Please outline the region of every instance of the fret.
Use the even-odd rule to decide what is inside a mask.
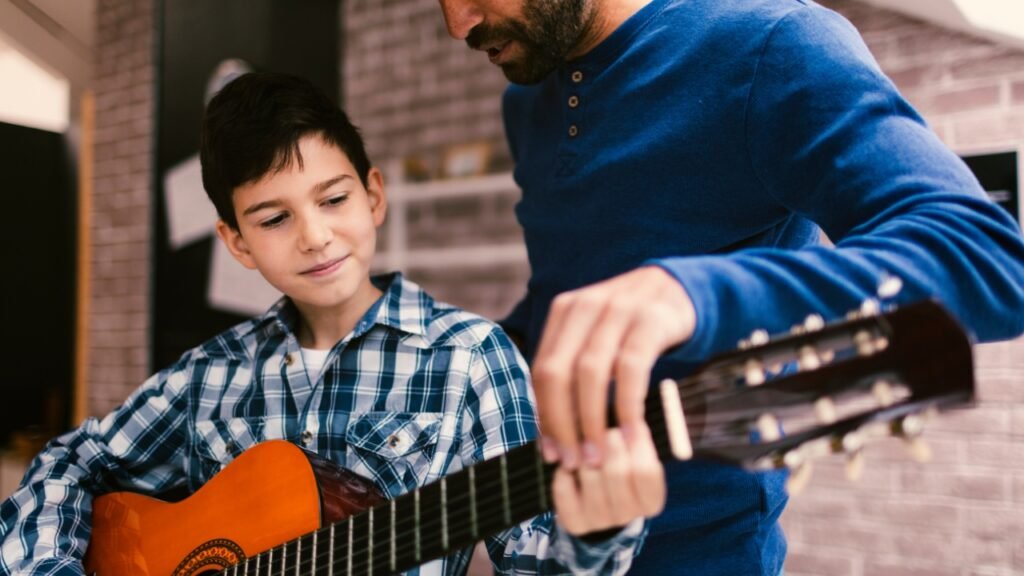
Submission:
[[[284,575],[286,570],[287,562],[287,548],[288,544],[287,542],[280,548],[282,549],[281,558],[281,574]],[[269,569],[268,572],[269,575]]]
[[[318,551],[317,546],[318,536],[319,530],[313,532],[313,538],[311,555],[312,557],[312,563],[310,573],[315,576],[316,575]]]
[[[373,570],[373,552],[374,544],[373,540],[374,508],[371,507],[368,511],[368,538],[369,536],[367,556],[368,554],[368,576],[372,576]]]
[[[539,506],[541,510],[548,510],[547,489],[546,491],[547,483],[545,477],[545,463],[541,449],[540,442],[536,440],[535,445],[536,449],[534,458],[536,471],[536,477],[537,481]]]
[[[259,573],[261,565],[261,558],[262,554],[256,556],[256,565],[255,572],[256,570],[256,575],[259,576]]]
[[[509,500],[509,493],[507,469],[507,458],[505,452],[500,457],[501,491],[502,495],[504,519],[504,524],[507,526],[511,524],[511,512]]]
[[[353,539],[353,516],[348,516],[348,536],[347,559],[347,576],[351,576],[352,574]]]
[[[329,572],[328,576],[333,576],[334,561],[335,547],[335,528],[336,524],[331,524],[330,528],[329,541],[329,547],[328,570]]]
[[[390,511],[390,542],[389,546],[390,550],[390,558],[389,567],[392,572],[394,572],[396,568],[396,536],[395,532],[396,514],[396,507],[395,500],[393,499],[389,501]]]
[[[268,557],[268,574],[271,574],[273,571],[274,551],[274,547],[267,551]]]
[[[301,561],[302,539],[301,537],[297,539],[297,548],[295,558],[295,576],[299,576],[299,572]]]
[[[447,481],[443,476],[440,480],[441,496],[441,512],[442,534],[442,549],[446,552],[449,548],[448,520],[447,507]]]
[[[467,472],[469,485],[471,532],[471,536],[475,539],[479,537],[479,532],[477,522],[476,489],[475,467],[470,465]]]
[[[415,526],[415,559],[417,563],[422,562],[421,553],[421,533],[420,529],[421,525],[420,510],[420,489],[414,489],[414,506],[415,512],[414,516]]]

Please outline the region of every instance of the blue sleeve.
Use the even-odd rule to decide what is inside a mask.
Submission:
[[[899,276],[904,286],[895,303],[937,298],[982,341],[1014,337],[1024,331],[1024,248],[1019,227],[1006,211],[989,201],[966,165],[946,148],[879,69],[854,28],[838,14],[816,7],[800,7],[778,23],[768,40],[754,78],[746,112],[746,131],[750,163],[762,190],[797,215],[815,221],[836,245],[808,247],[800,250],[752,249],[725,255],[654,260],[674,275],[688,291],[698,313],[693,339],[673,354],[683,360],[698,360],[731,347],[757,327],[779,333],[816,311],[828,319],[840,316],[874,294],[885,275]]]

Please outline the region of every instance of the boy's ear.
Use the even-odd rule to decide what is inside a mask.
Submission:
[[[236,260],[248,269],[256,269],[256,264],[246,242],[239,231],[233,228],[222,220],[218,219],[216,226],[216,232],[220,239],[225,245]]]
[[[373,216],[373,220],[376,227],[380,227],[385,220],[387,209],[387,203],[382,172],[377,167],[372,167],[369,171],[367,179],[367,191],[369,204]]]

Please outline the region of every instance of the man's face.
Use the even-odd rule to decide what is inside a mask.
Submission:
[[[592,19],[589,0],[522,0],[518,12],[513,2],[485,0],[440,0],[451,35],[457,38],[462,37],[471,48],[486,51],[492,63],[500,66],[509,81],[520,84],[534,84],[539,82],[567,58],[579,41]]]

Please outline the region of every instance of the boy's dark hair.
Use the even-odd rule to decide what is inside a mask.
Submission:
[[[259,180],[268,174],[282,171],[294,162],[301,168],[302,159],[298,146],[299,139],[312,134],[319,135],[328,143],[336,146],[348,156],[362,182],[366,187],[370,165],[361,137],[344,112],[325,94],[310,82],[302,78],[281,73],[257,72],[242,75],[225,86],[208,104],[203,121],[200,151],[203,185],[220,218],[236,231],[238,226],[232,201],[233,191],[240,186]]]

